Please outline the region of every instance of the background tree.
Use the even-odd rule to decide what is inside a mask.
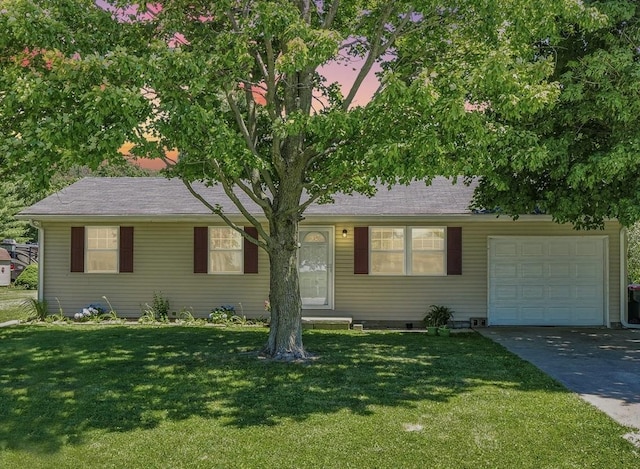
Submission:
[[[0,240],[5,239],[14,239],[18,242],[25,242],[30,238],[28,222],[16,220],[14,216],[17,212],[26,206],[17,194],[17,188],[15,183],[9,181],[5,181],[0,184]]]
[[[311,202],[327,202],[335,192],[372,194],[374,179],[388,183],[429,180],[436,175],[478,174],[487,169],[486,148],[491,147],[502,159],[511,148],[499,147],[506,124],[494,125],[501,119],[528,120],[556,100],[560,88],[550,79],[554,63],[533,44],[562,38],[565,23],[589,30],[608,21],[606,16],[573,0],[516,0],[401,1],[361,0],[291,1],[221,0],[210,2],[175,0],[143,7],[89,0],[0,0],[0,61],[0,121],[3,131],[1,147],[7,167],[38,187],[49,184],[51,171],[81,163],[95,169],[104,161],[122,161],[116,150],[125,141],[133,142],[137,155],[164,158],[166,149],[178,149],[179,159],[165,174],[182,179],[195,197],[208,204],[191,186],[191,181],[218,183],[260,235],[254,241],[269,254],[271,326],[265,353],[276,358],[304,357],[300,323],[301,309],[296,258],[298,225]],[[382,64],[381,85],[367,105],[354,106],[355,96],[376,63]],[[343,89],[323,76],[323,65],[343,62],[352,71],[352,85]],[[212,212],[249,238],[217,205],[208,205]],[[239,202],[241,193],[248,197],[261,214]],[[510,131],[511,146],[520,135]]]
[[[557,41],[542,40],[534,44],[533,52],[556,66],[547,80],[557,86],[557,97],[552,106],[541,107],[531,114],[509,113],[492,106],[485,111],[500,130],[501,138],[488,147],[490,157],[478,172],[484,176],[476,195],[475,205],[484,208],[496,208],[501,212],[515,215],[542,211],[551,215],[559,222],[571,222],[580,228],[601,228],[605,220],[615,217],[627,226],[640,218],[640,67],[640,5],[633,1],[593,2],[607,19],[601,23],[595,22],[589,27],[575,25],[564,30]]]

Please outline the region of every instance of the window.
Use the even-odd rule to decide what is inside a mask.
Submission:
[[[405,228],[391,228],[371,228],[371,274],[403,275],[405,272]]]
[[[243,273],[243,238],[241,234],[235,230],[229,227],[210,227],[209,232],[209,271],[212,273]]]
[[[72,226],[70,236],[70,272],[113,273],[134,273],[134,228],[130,226],[122,226],[118,227],[102,226],[87,227],[83,226]]]
[[[381,275],[446,275],[446,253],[445,228],[401,227],[370,227],[370,273]]]
[[[118,235],[119,233],[119,227],[99,226],[101,227],[86,227],[86,272],[93,273],[118,273],[119,245]]]

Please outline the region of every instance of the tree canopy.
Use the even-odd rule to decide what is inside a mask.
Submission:
[[[624,188],[607,186],[622,180],[621,166],[632,160],[638,139],[631,126],[638,104],[628,102],[637,92],[637,10],[632,1],[520,0],[313,1],[221,0],[210,2],[175,0],[142,6],[125,1],[0,0],[0,62],[0,150],[3,166],[38,187],[48,184],[51,173],[79,163],[95,168],[105,161],[121,163],[123,156],[116,150],[125,142],[135,143],[135,155],[165,159],[167,149],[178,149],[179,159],[168,162],[167,176],[181,178],[190,189],[192,180],[221,185],[258,232],[257,238],[246,233],[215,204],[208,208],[268,252],[270,258],[272,325],[266,351],[271,356],[303,356],[296,257],[298,224],[310,203],[328,201],[338,191],[372,194],[374,180],[390,183],[462,174],[483,177],[476,204],[516,215],[538,208],[579,225],[597,225],[608,215],[628,220],[623,210],[633,199],[609,199],[612,209],[593,202],[592,190],[620,197]],[[379,66],[380,86],[365,105],[353,104],[363,80]],[[352,76],[344,88],[327,74],[325,66],[342,63]],[[263,213],[250,213],[235,194],[244,191]]]

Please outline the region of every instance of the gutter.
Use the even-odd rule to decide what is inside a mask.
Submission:
[[[620,231],[620,320],[623,327],[633,329],[640,329],[640,324],[630,324],[627,319],[628,311],[628,296],[627,273],[627,229],[623,226]]]

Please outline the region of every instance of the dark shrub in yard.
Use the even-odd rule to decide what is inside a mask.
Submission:
[[[33,290],[37,289],[38,285],[38,268],[37,264],[30,264],[25,268],[15,281],[15,285],[24,287],[28,289]]]

